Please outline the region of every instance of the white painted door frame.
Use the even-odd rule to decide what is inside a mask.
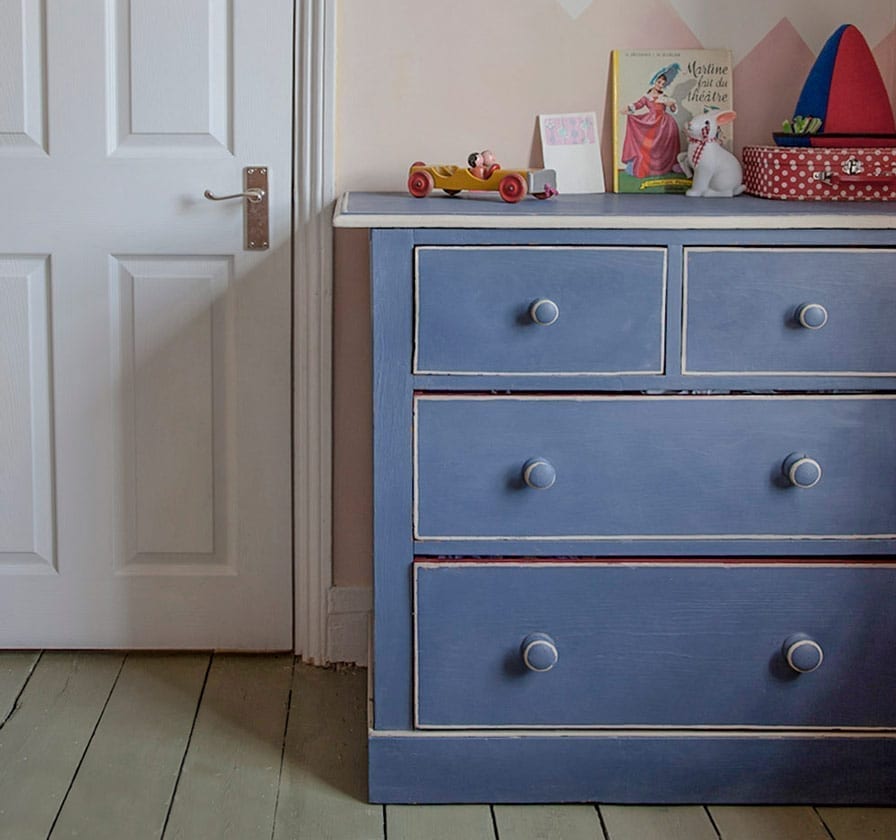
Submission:
[[[296,0],[295,127],[294,203],[295,211],[294,238],[293,413],[294,580],[295,652],[308,662],[323,664],[327,657],[328,596],[332,581],[332,431],[332,240],[331,219],[335,195],[335,150],[336,0]]]

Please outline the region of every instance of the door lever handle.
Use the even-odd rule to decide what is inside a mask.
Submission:
[[[245,219],[245,250],[266,250],[269,246],[269,198],[268,169],[265,165],[244,168],[244,192],[220,196],[207,189],[204,192],[204,198],[213,201],[224,201],[234,199],[246,199],[243,207]]]
[[[257,188],[249,188],[246,192],[223,196],[216,196],[209,190],[204,190],[204,197],[210,200],[217,201],[221,201],[239,198],[245,198],[254,203],[260,202],[263,198],[265,194],[264,190]]]

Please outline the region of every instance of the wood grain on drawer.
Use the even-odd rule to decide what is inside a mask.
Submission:
[[[891,539],[896,530],[896,396],[578,396],[420,396],[415,399],[415,535],[418,539],[539,540],[561,541],[592,540],[610,553],[612,541],[669,540],[669,553],[680,553],[689,541],[714,539],[805,540],[804,553],[811,554],[813,540],[842,540],[845,548],[859,540]]]
[[[415,251],[416,311],[414,373],[518,374],[588,374],[663,373],[664,354],[666,252],[664,248],[608,247],[418,247]]]
[[[686,248],[685,255],[684,322],[682,364],[684,373],[777,374],[896,375],[896,342],[893,337],[893,314],[896,310],[896,251],[887,249],[766,249],[758,248],[720,249]]]
[[[415,568],[416,724],[420,727],[879,727],[896,725],[896,662],[892,655],[896,639],[896,569],[880,567],[679,567],[592,565],[418,563]],[[556,651],[555,664],[547,670],[531,670],[523,660],[524,641],[535,633],[550,639]],[[818,647],[820,663],[816,670],[800,673],[787,661],[786,640],[803,637]]]

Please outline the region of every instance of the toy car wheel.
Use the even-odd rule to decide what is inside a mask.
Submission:
[[[458,195],[461,191],[462,190],[456,189],[444,189],[444,191],[447,195],[452,196]]]
[[[432,191],[434,184],[432,176],[429,172],[423,171],[412,172],[408,179],[408,189],[411,195],[418,198],[426,197]]]
[[[421,161],[415,161],[415,162],[411,164],[411,168],[419,166],[426,166],[425,162]]]
[[[498,186],[498,190],[503,200],[509,203],[515,203],[521,200],[527,194],[527,186],[525,181],[522,176],[516,173],[511,173],[502,178]]]

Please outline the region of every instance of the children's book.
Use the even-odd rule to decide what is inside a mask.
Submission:
[[[726,49],[696,50],[615,50],[612,54],[614,133],[613,189],[618,193],[682,193],[692,185],[680,166],[679,155],[686,154],[688,142],[685,127],[690,118],[712,109],[733,110],[731,51]],[[721,141],[728,150],[732,150],[732,123],[727,123]]]

